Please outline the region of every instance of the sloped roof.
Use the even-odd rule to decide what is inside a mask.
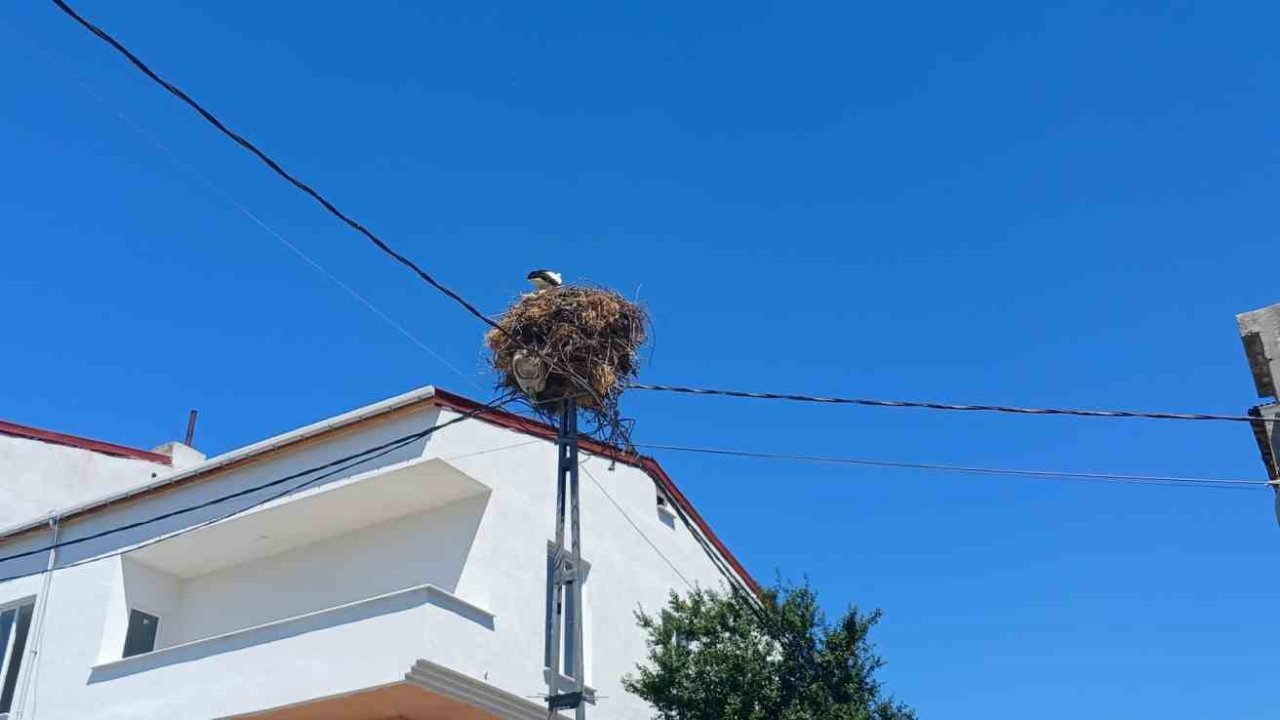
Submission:
[[[0,420],[0,434],[86,450],[111,456],[139,460],[167,465],[171,463],[171,458],[167,455],[102,441]]]

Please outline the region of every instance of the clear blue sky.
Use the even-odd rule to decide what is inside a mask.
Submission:
[[[499,311],[539,265],[638,294],[654,313],[656,341],[648,381],[960,401],[1241,412],[1255,400],[1232,315],[1276,301],[1280,11],[1266,3],[729,3],[285,4],[238,1],[122,3],[84,0],[82,10],[357,216],[485,308]],[[55,10],[42,3],[9,3],[0,14],[0,211],[4,218],[0,417],[145,447],[181,436],[188,407],[201,409],[198,445],[212,454],[430,382],[476,396],[489,386],[480,355],[482,327],[257,165]],[[877,635],[889,688],[929,718],[1274,718],[1280,542],[1268,490],[1231,491],[962,477],[664,455],[660,458],[757,576],[810,577],[832,610],[851,602],[886,610]],[[1260,478],[1263,469],[1245,426],[953,415],[634,394],[626,401],[640,440],[922,461]],[[196,179],[129,123],[139,126],[460,368],[465,379],[406,340]]]

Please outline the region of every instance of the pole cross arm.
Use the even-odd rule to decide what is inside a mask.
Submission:
[[[584,698],[584,694],[581,690],[552,696],[548,697],[548,710],[553,711],[567,709],[577,709],[582,703]]]

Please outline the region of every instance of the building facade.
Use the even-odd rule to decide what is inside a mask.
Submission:
[[[210,459],[176,443],[148,452],[10,425],[0,426],[0,718],[29,720],[157,718],[378,719],[546,718],[544,696],[551,671],[545,652],[549,550],[554,530],[556,451],[553,428],[506,412],[490,411],[421,437],[422,430],[482,409],[476,402],[428,387]],[[654,461],[620,456],[613,463],[610,448],[584,441],[581,463],[583,555],[588,570],[582,608],[567,608],[566,623],[582,623],[589,718],[650,718],[648,707],[620,686],[647,650],[633,613],[660,608],[672,590],[721,586],[726,569],[747,585],[751,579]]]
[[[1280,303],[1267,307],[1239,314],[1237,320],[1240,335],[1258,396],[1263,402],[1250,409],[1250,414],[1258,419],[1252,425],[1261,456],[1271,480],[1280,480],[1280,433],[1276,426],[1280,419],[1280,339]],[[1280,491],[1277,495],[1277,516],[1280,520]]]

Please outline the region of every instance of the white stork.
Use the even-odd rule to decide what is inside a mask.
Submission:
[[[558,287],[563,284],[562,277],[560,273],[549,270],[541,269],[532,271],[527,275],[527,279],[533,284],[538,291],[542,291],[554,287]]]

